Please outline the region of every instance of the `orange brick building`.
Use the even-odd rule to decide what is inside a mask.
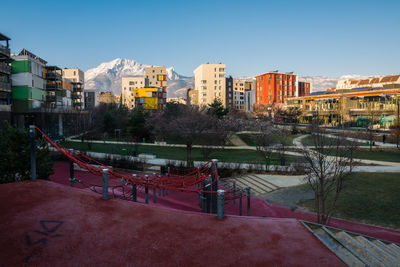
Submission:
[[[286,98],[296,96],[297,88],[297,75],[290,73],[269,72],[261,75],[256,76],[256,104],[272,104],[274,103],[283,104]]]
[[[310,82],[300,82],[299,80],[298,85],[298,94],[299,98],[301,96],[306,96],[310,94],[311,92],[311,86]]]

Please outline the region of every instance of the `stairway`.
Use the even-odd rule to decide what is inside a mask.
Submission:
[[[225,182],[227,182],[232,185],[234,180],[236,183],[236,187],[243,189],[250,187],[252,192],[256,194],[257,195],[268,193],[276,190],[280,188],[279,187],[270,182],[265,179],[254,174],[249,174],[243,176],[229,179]]]
[[[333,252],[349,266],[400,266],[400,245],[394,243],[354,233],[331,227],[309,222],[301,221],[302,224]]]

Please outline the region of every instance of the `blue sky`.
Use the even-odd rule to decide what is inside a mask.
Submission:
[[[283,71],[294,71],[301,75],[313,75],[336,76],[347,74],[363,74],[367,75],[400,73],[400,1],[327,1],[235,1],[210,1],[206,0],[186,1],[120,1],[116,0],[112,1],[32,1],[2,0],[2,9],[8,12],[2,12],[0,27],[0,31],[10,37],[12,52],[17,53],[21,48],[26,48],[53,64],[63,67],[79,67],[84,70],[97,66],[101,62],[109,61],[118,57],[133,59],[145,64],[173,66],[178,73],[189,76],[198,65],[206,62],[215,63],[222,62],[227,64],[227,73],[236,76],[244,76],[253,75],[276,69]]]

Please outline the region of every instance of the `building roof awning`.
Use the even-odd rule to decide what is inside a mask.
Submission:
[[[10,38],[1,33],[0,34],[0,41],[5,41],[12,40]]]

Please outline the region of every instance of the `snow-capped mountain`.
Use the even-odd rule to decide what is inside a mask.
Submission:
[[[98,89],[103,92],[110,91],[116,94],[121,94],[121,78],[127,76],[133,76],[144,75],[145,67],[150,66],[138,62],[134,60],[117,58],[109,62],[105,62],[94,68],[90,69],[85,72],[85,89]],[[184,96],[185,92],[185,88],[193,86],[193,79],[189,77],[185,77],[178,74],[173,67],[167,67],[167,82],[168,80],[167,93],[168,97],[173,97]],[[178,90],[178,94],[174,93]]]
[[[334,88],[336,88],[338,82],[342,80],[351,79],[356,80],[368,78],[370,76],[363,75],[354,74],[350,75],[345,75],[338,77],[334,77],[314,76],[299,76],[298,80],[300,81],[311,82],[312,86],[312,91],[314,92],[319,91],[323,91],[327,89]]]
[[[100,65],[85,72],[85,89],[98,89],[103,92],[110,91],[116,94],[121,94],[121,78],[125,76],[131,76],[144,75],[145,67],[149,66],[130,59],[124,59],[118,58],[108,62],[101,63]],[[167,68],[167,78],[168,82],[167,87],[167,97],[186,97],[186,88],[193,88],[194,86],[192,77],[186,77],[178,74],[172,66]],[[344,75],[340,77],[308,76],[299,76],[297,80],[311,82],[313,92],[326,90],[327,89],[336,87],[338,82],[345,79],[355,79],[355,80],[368,78],[370,76],[353,74],[351,75]],[[253,76],[244,76],[240,77],[234,77],[234,79],[243,80],[252,80]]]

